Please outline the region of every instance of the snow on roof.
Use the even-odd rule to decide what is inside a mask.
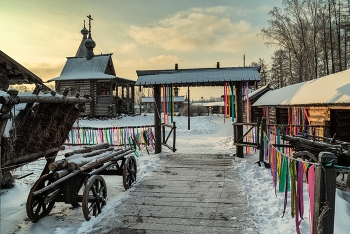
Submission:
[[[260,67],[231,67],[227,68],[208,68],[188,69],[166,70],[152,70],[136,71],[138,76],[137,81],[135,85],[144,85],[167,84],[174,84],[181,85],[179,84],[202,83],[217,83],[221,82],[242,81],[260,81],[260,75],[259,73]]]
[[[65,65],[60,76],[48,81],[70,80],[93,79],[114,79],[117,77],[114,75],[106,74],[105,72],[110,60],[111,54],[104,54],[102,55],[94,55],[91,59],[87,59],[84,57],[68,57]]]
[[[255,90],[252,92],[248,94],[248,98],[250,99],[255,97],[265,91],[270,89],[269,84],[268,84],[264,86],[263,86],[260,88],[256,90]]]
[[[202,106],[224,106],[224,102],[222,101],[218,102],[203,102]],[[198,103],[193,103],[194,105]]]
[[[143,97],[141,102],[144,103],[153,103],[154,101],[153,97]],[[184,96],[175,96],[177,97],[172,97],[174,98],[174,102],[184,102],[185,100]],[[163,101],[163,97],[161,97],[161,101]]]
[[[350,69],[344,71],[333,74],[309,81],[304,82],[291,85],[278,89],[267,92],[256,101],[252,106],[267,106],[300,105],[350,105]]]

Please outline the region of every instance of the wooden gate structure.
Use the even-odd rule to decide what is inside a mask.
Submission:
[[[161,117],[159,114],[161,109],[161,87],[167,85],[171,85],[174,87],[188,87],[188,108],[190,105],[189,101],[190,99],[189,87],[198,87],[223,86],[227,83],[234,84],[235,90],[235,109],[236,123],[243,123],[243,98],[242,91],[243,83],[247,81],[250,86],[260,81],[260,66],[248,67],[227,67],[221,68],[218,61],[216,68],[203,68],[181,69],[178,68],[178,64],[175,64],[175,69],[161,70],[137,70],[136,72],[138,76],[135,86],[153,88],[153,92],[155,103],[154,117],[155,143],[155,153],[159,153],[162,152],[161,132],[162,130]],[[243,126],[241,125],[237,127],[236,133],[237,139],[243,139]],[[243,158],[243,146],[236,144],[236,156]],[[190,119],[188,116],[188,127],[190,130]]]
[[[176,151],[176,122],[173,122],[173,125],[169,125],[169,124],[162,123],[162,129],[163,129],[162,133],[163,139],[162,144],[170,149],[174,152]],[[167,143],[172,133],[173,133],[173,143],[171,147],[168,143]],[[167,137],[164,136],[166,136],[165,129],[167,127],[171,129],[169,132]]]

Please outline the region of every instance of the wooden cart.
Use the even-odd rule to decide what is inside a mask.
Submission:
[[[293,136],[286,135],[282,135],[282,138],[288,142],[288,146],[292,148],[296,153],[292,156],[295,158],[299,157],[305,160],[313,162],[319,162],[318,156],[320,152],[329,152],[333,154],[337,157],[338,165],[346,166],[350,166],[350,143],[341,141],[335,140],[335,134],[333,138],[322,137],[314,135],[304,134]]]
[[[46,158],[46,164],[39,179],[35,182],[28,196],[26,208],[28,217],[34,222],[49,214],[56,202],[64,202],[75,207],[82,206],[85,219],[89,220],[91,215],[96,216],[101,212],[102,207],[106,205],[107,190],[105,181],[101,175],[106,174],[122,175],[124,186],[127,190],[136,179],[137,166],[132,148],[118,149],[106,144],[96,145],[66,153],[64,159],[56,161],[56,157],[67,137],[75,121],[79,118],[79,114],[85,110],[85,104],[92,101],[87,95],[81,98],[79,92],[73,97],[68,97],[69,89],[65,90],[61,96],[53,92],[43,93],[42,86],[37,85],[32,94],[23,94],[19,95],[17,90],[11,90],[0,93],[0,182],[4,181],[3,174],[8,175],[13,169],[42,158]],[[83,184],[84,188],[80,194]]]
[[[110,146],[106,143],[73,151],[65,154],[65,159],[60,160],[53,162],[49,165],[51,172],[40,177],[33,186],[28,196],[26,207],[28,217],[34,222],[49,214],[56,202],[63,202],[71,205],[76,208],[82,206],[84,216],[87,221],[93,216],[97,216],[106,204],[107,198],[107,189],[105,181],[101,175],[122,175],[124,188],[128,189],[136,179],[137,168],[135,158],[133,155],[134,151],[131,147],[124,149],[116,149]]]

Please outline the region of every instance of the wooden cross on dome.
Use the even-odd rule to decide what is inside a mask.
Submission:
[[[91,33],[91,20],[93,20],[91,16],[92,15],[88,15],[87,17],[89,20],[89,33]]]

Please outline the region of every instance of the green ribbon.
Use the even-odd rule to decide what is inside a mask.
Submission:
[[[291,160],[290,164],[291,182],[291,216],[294,217],[295,217],[296,213],[296,179],[296,162],[293,160]]]
[[[283,156],[281,168],[280,177],[279,188],[279,192],[284,192],[286,187],[286,182],[289,186],[288,179],[288,161],[287,157],[285,157]]]

